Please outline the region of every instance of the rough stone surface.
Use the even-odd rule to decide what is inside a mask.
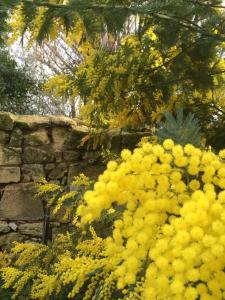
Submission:
[[[35,237],[42,237],[43,228],[43,224],[41,223],[25,223],[20,225],[19,224],[18,230],[21,234],[26,235],[32,236]]]
[[[63,151],[63,159],[67,162],[73,162],[80,159],[81,157],[81,153],[78,151],[66,150],[68,151]]]
[[[87,153],[86,151],[82,157],[85,162],[89,164],[97,163],[101,156],[101,152],[99,151],[87,151]]]
[[[81,146],[81,142],[82,138],[84,138],[88,133],[89,132],[87,127],[79,127],[79,128],[72,130],[65,141],[64,146],[65,150],[83,149],[87,148],[86,147],[86,145]]]
[[[69,167],[68,178],[69,182],[74,176],[78,176],[81,173],[83,173],[90,178],[96,180],[101,173],[102,173],[105,168],[104,166],[98,166],[96,169],[96,166],[89,166],[81,164],[71,164]]]
[[[55,154],[55,158],[57,163],[62,162],[63,156],[61,151],[55,151],[54,156]]]
[[[0,222],[0,234],[9,232],[10,231],[10,227],[9,227],[7,222],[1,221]]]
[[[0,130],[0,144],[3,145],[7,143],[9,139],[9,134],[7,132]]]
[[[20,172],[20,168],[18,167],[0,167],[0,183],[6,183],[4,184],[11,183],[15,183],[20,181],[21,176]]]
[[[19,184],[14,184],[6,186],[2,197],[0,203],[0,219],[5,218],[9,220],[39,220],[43,218],[43,213],[42,206],[40,200],[34,198],[35,192],[36,190],[33,183],[21,183]]]
[[[105,168],[103,158],[101,154],[101,146],[118,154],[122,148],[133,149],[143,136],[150,135],[145,132],[134,133],[123,133],[119,130],[104,131],[104,137],[101,144],[96,144],[92,139],[85,143],[83,139],[90,133],[90,129],[85,126],[83,122],[77,119],[72,119],[62,116],[21,116],[0,112],[0,221],[0,248],[10,247],[13,240],[39,242],[41,239],[42,231],[43,209],[41,200],[34,197],[36,191],[35,182],[41,177],[46,177],[50,182],[67,186],[71,181],[73,177],[83,173],[95,181]],[[68,221],[63,221],[62,217],[63,213],[63,208],[57,216],[51,216],[51,221],[58,221],[59,226],[54,226],[53,237],[59,232],[67,231],[69,226]],[[74,225],[72,229],[74,232]]]
[[[49,175],[48,173],[48,178],[51,179],[60,179],[64,177],[64,176],[67,172],[67,165],[65,163],[61,163],[57,165],[50,171]]]
[[[8,250],[13,246],[13,242],[18,241],[16,242],[21,242],[25,241],[26,237],[17,232],[11,232],[1,235],[0,236],[0,249],[4,250]]]
[[[22,181],[25,182],[36,181],[41,177],[45,177],[45,173],[44,170],[43,165],[39,164],[25,164],[21,166],[22,176]]]
[[[50,116],[49,119],[50,123],[54,125],[66,126],[69,127],[67,126],[75,127],[80,124],[77,123],[79,122],[78,119],[73,119],[66,117],[62,115],[63,116]]]
[[[33,129],[43,127],[49,127],[50,125],[50,120],[48,116],[29,115],[22,115],[18,116],[14,116],[14,125],[21,129]]]
[[[64,147],[64,145],[70,134],[70,129],[62,127],[55,127],[57,128],[52,128],[52,138],[53,144],[52,146],[55,151],[60,150]]]
[[[24,138],[24,144],[30,146],[37,146],[48,145],[50,143],[48,135],[46,130],[45,129],[41,129],[37,131],[26,135]]]
[[[25,147],[23,152],[22,159],[24,163],[35,164],[41,164],[45,163],[52,162],[54,161],[54,157],[52,153],[50,151],[46,151],[38,148],[32,147]]]
[[[14,231],[16,231],[18,227],[16,223],[14,222],[9,222],[8,226]]]
[[[21,149],[15,148],[8,148],[0,147],[0,166],[9,165],[19,165],[21,162]]]
[[[56,165],[53,163],[49,163],[45,165],[45,171],[49,172],[50,171],[54,169]]]
[[[119,153],[122,148],[122,140],[120,132],[117,132],[117,135],[116,133],[112,133],[110,136],[110,150],[116,152],[118,152]]]
[[[12,134],[11,135],[10,141],[9,142],[9,146],[12,147],[20,147],[22,146],[23,136],[22,132],[21,130],[17,128],[18,129],[13,130]]]
[[[12,114],[3,112],[0,112],[0,129],[7,130],[12,130],[14,123],[14,116]]]

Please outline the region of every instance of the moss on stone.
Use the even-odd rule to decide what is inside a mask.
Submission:
[[[12,115],[10,113],[6,113],[2,112],[0,114],[0,129],[7,130],[11,130],[13,129],[14,121]]]

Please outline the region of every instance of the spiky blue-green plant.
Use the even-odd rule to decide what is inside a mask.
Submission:
[[[173,140],[177,144],[184,146],[187,144],[191,144],[195,146],[200,146],[201,138],[201,131],[200,133],[201,128],[198,120],[193,113],[189,113],[185,118],[184,113],[182,108],[176,109],[176,118],[169,112],[164,113],[165,118],[164,122],[158,122],[157,135],[160,143],[169,138]]]

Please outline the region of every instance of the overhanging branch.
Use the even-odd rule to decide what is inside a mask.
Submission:
[[[22,3],[27,4],[33,4],[38,6],[42,6],[55,9],[63,9],[67,8],[69,10],[74,10],[78,12],[78,13],[87,10],[93,10],[98,11],[105,10],[112,11],[121,10],[125,10],[131,14],[138,15],[142,15],[151,16],[163,20],[171,21],[176,23],[185,28],[198,32],[204,36],[217,39],[225,39],[225,36],[221,34],[214,34],[207,31],[204,28],[190,20],[182,18],[182,17],[174,15],[169,15],[163,12],[158,11],[157,13],[155,10],[151,9],[146,6],[137,6],[117,5],[99,4],[95,3],[89,4],[82,4],[82,2],[76,2],[69,4],[57,4],[49,2],[43,1],[22,0]],[[196,5],[203,5],[206,7],[216,7],[197,0],[186,0],[186,2],[192,3]],[[224,6],[217,6],[217,8],[225,8]]]
[[[195,0],[186,0],[186,2],[192,3],[192,4],[206,7],[211,8],[225,9],[225,6],[223,5],[215,5],[211,3],[205,3],[201,1]]]

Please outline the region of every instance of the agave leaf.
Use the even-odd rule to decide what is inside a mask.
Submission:
[[[165,112],[164,115],[166,119],[167,125],[166,123],[167,127],[169,127],[170,129],[175,128],[173,129],[177,128],[177,123],[175,119],[171,113],[169,112]]]
[[[196,119],[194,114],[190,113],[184,118],[183,111],[182,107],[181,109],[177,109],[176,114],[176,120],[170,112],[166,112],[164,113],[165,117],[165,122],[159,122],[158,124],[157,135],[161,144],[165,139],[169,138],[172,139],[175,143],[183,145],[183,146],[187,144],[192,144],[199,147],[201,138],[200,127],[198,120]]]
[[[183,120],[183,110],[184,109],[181,108],[177,109],[176,114],[177,112],[177,124],[180,128],[182,126]]]

